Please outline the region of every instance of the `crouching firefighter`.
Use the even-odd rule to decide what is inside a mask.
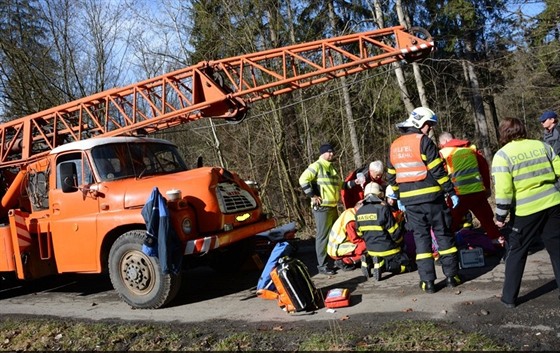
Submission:
[[[367,280],[371,276],[376,281],[381,280],[382,273],[386,271],[396,274],[412,271],[413,267],[409,258],[402,250],[403,237],[402,236],[402,227],[395,219],[390,208],[386,203],[382,201],[383,193],[380,189],[379,184],[373,182],[366,185],[364,192],[364,198],[362,207],[356,213],[356,220],[358,235],[363,237],[365,241],[367,249],[367,254],[362,255],[362,271]]]

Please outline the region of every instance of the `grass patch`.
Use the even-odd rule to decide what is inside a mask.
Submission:
[[[254,351],[259,350],[324,351],[404,351],[435,350],[439,351],[458,350],[476,351],[487,350],[508,350],[508,347],[498,345],[488,338],[476,333],[465,333],[454,328],[450,324],[428,321],[401,321],[387,323],[376,330],[361,327],[358,323],[342,327],[336,322],[329,322],[329,329],[315,327],[314,323],[305,323],[304,326],[285,330],[248,328],[244,331],[222,328],[206,324],[195,325],[189,324],[141,324],[122,322],[93,322],[73,320],[40,319],[32,318],[1,318],[0,323],[0,350],[9,351],[44,351],[51,350],[74,351],[175,351],[180,350],[209,351]]]

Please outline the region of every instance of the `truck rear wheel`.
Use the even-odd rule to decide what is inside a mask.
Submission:
[[[158,258],[148,256],[142,252],[142,245],[146,236],[145,231],[136,230],[125,233],[117,239],[111,248],[109,255],[109,272],[112,285],[122,299],[132,307],[142,309],[152,309],[159,308],[167,304],[177,295],[181,282],[181,275],[163,274],[160,265]]]

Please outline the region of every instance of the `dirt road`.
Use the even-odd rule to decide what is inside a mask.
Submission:
[[[497,256],[486,258],[486,267],[460,270],[466,283],[454,289],[443,287],[444,276],[438,266],[438,291],[434,294],[423,294],[418,287],[418,276],[416,272],[393,276],[385,275],[381,282],[365,281],[360,271],[340,272],[334,276],[317,275],[313,265],[314,255],[312,244],[301,243],[296,256],[308,264],[316,285],[324,293],[332,288],[350,288],[352,306],[338,309],[333,313],[323,308],[313,313],[288,314],[279,309],[276,302],[256,298],[251,290],[257,283],[260,271],[255,268],[233,275],[219,274],[208,268],[201,268],[187,272],[179,298],[169,307],[157,310],[133,310],[119,299],[106,276],[94,275],[64,275],[8,287],[3,284],[0,290],[0,315],[33,315],[100,320],[115,320],[192,323],[217,322],[252,327],[260,325],[294,327],[335,321],[343,328],[351,329],[352,325],[370,325],[391,320],[418,319],[432,319],[450,322],[467,331],[479,331],[524,350],[556,350],[560,345],[560,299],[547,252],[543,249],[529,256],[521,290],[520,305],[512,310],[502,306],[498,298],[503,280],[504,268]]]

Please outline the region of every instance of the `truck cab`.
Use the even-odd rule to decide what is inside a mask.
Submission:
[[[142,215],[142,210],[155,187],[164,197],[169,214],[169,224],[178,238],[185,264],[195,264],[198,257],[214,261],[215,267],[220,267],[220,262],[228,261],[223,267],[231,266],[233,257],[246,257],[248,253],[229,251],[230,256],[210,256],[214,253],[228,252],[229,248],[249,243],[256,234],[275,227],[276,221],[263,212],[262,204],[256,190],[248,185],[236,174],[218,167],[200,167],[189,170],[174,144],[160,139],[121,136],[94,138],[65,144],[52,150],[48,157],[28,166],[24,182],[25,192],[19,204],[28,205],[11,216],[14,223],[16,215],[22,221],[32,240],[26,250],[26,259],[20,263],[21,271],[17,276],[22,279],[35,278],[46,274],[67,272],[92,273],[109,272],[113,284],[123,299],[134,307],[157,308],[171,300],[181,274],[163,274],[159,269],[161,260],[142,251],[146,237],[146,221]]]

